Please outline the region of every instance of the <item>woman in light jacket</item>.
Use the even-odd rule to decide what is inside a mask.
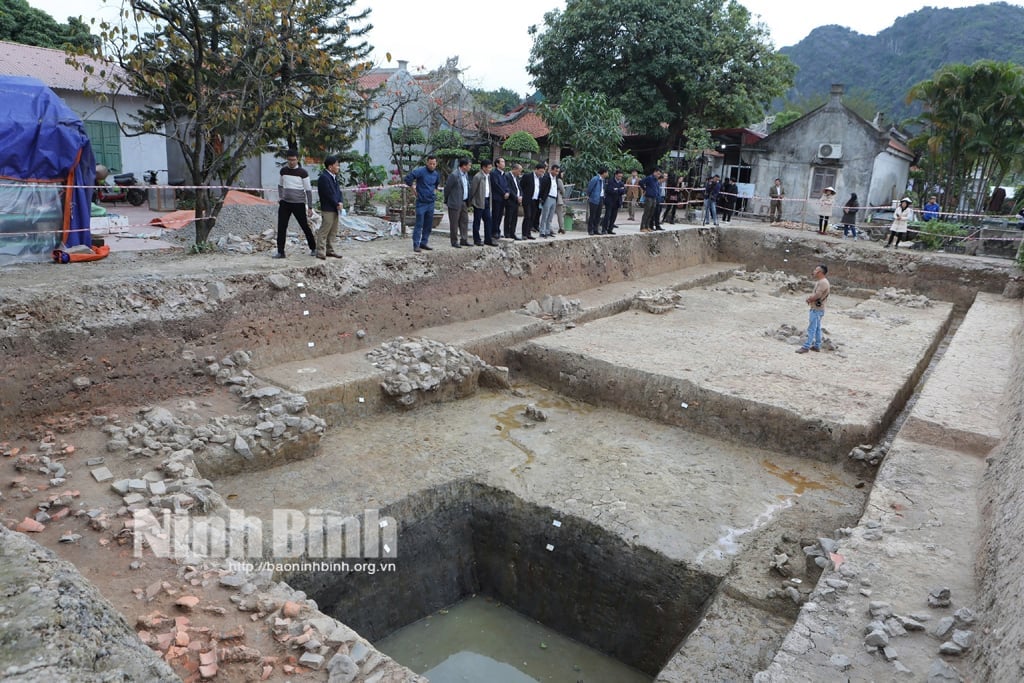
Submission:
[[[911,200],[905,197],[900,200],[899,206],[894,213],[894,218],[890,230],[888,240],[884,247],[890,247],[895,237],[895,246],[898,247],[899,243],[906,235],[908,231],[909,222],[913,220],[913,211],[911,207]]]
[[[819,203],[819,219],[818,234],[826,234],[829,222],[833,211],[835,196],[835,190],[832,186],[824,188]]]

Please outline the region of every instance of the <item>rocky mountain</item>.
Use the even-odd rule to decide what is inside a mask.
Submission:
[[[890,27],[873,36],[862,35],[844,27],[830,25],[817,28],[797,44],[780,49],[799,67],[794,86],[787,94],[786,99],[798,102],[806,98],[826,96],[832,83],[843,83],[847,92],[864,93],[876,103],[890,121],[897,121],[915,113],[906,102],[906,95],[911,86],[930,77],[945,64],[972,63],[983,58],[1024,64],[1024,7],[997,2],[968,8],[942,9],[927,7],[900,18]]]

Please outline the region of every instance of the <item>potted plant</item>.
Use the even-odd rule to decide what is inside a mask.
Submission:
[[[564,214],[563,229],[568,232],[573,230],[573,226],[575,217],[575,209],[569,204],[567,202],[564,206]]]

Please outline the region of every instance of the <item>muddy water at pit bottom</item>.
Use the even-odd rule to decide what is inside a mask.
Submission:
[[[407,626],[375,643],[375,647],[405,666],[428,677],[431,683],[576,683],[651,683],[651,677],[544,626],[501,604],[479,596],[474,596]]]

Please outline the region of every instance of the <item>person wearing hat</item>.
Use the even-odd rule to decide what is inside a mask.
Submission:
[[[913,211],[911,207],[911,200],[905,197],[900,200],[899,207],[895,210],[893,222],[890,228],[888,240],[884,247],[889,247],[893,242],[895,237],[895,247],[897,247],[902,239],[904,239],[908,231],[909,222],[913,220]]]
[[[819,217],[818,234],[826,234],[830,218],[833,210],[836,191],[830,186],[823,189],[819,202]]]

